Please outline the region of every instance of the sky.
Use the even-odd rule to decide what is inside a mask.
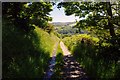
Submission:
[[[76,20],[79,20],[79,18],[74,16],[75,15],[67,16],[65,15],[64,8],[61,8],[59,10],[56,5],[53,7],[53,11],[50,12],[50,16],[53,18],[52,22],[75,22]],[[75,19],[77,19],[75,20]]]

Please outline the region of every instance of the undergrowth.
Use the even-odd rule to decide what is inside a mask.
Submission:
[[[6,78],[43,78],[45,72],[48,66],[48,63],[50,59],[50,55],[51,55],[55,44],[58,40],[58,39],[53,33],[49,34],[36,26],[34,30],[28,33],[26,33],[16,26],[15,26],[8,20],[4,18],[3,17],[2,32],[3,30],[2,45],[3,45],[2,48],[3,53],[2,57],[3,65],[2,64],[3,70],[3,79]]]
[[[70,37],[65,37],[63,40],[63,41],[66,45],[68,48],[72,53],[77,60],[83,67],[84,69],[85,67],[86,72],[91,79],[95,78],[93,79],[97,80],[99,79],[101,80],[118,79],[120,78],[119,75],[120,71],[117,70],[120,70],[120,65],[119,61],[117,57],[119,56],[115,55],[117,56],[113,56],[117,53],[117,51],[113,51],[114,46],[110,46],[112,45],[110,43],[102,42],[101,44],[101,41],[99,39],[86,34],[80,34],[78,35],[74,35]],[[115,60],[117,59],[118,61]]]

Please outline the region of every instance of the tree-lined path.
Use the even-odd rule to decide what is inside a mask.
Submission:
[[[52,2],[33,2],[35,1],[29,2],[6,2],[4,1],[1,3],[2,7],[2,37],[0,41],[2,41],[2,54],[3,52],[2,59],[2,79],[24,78],[30,79],[28,78],[51,80],[84,80],[94,78],[94,80],[103,80],[103,78],[109,80],[113,79],[118,80],[120,79],[120,1],[108,0],[105,2],[97,2],[90,0],[93,2],[64,2],[63,0],[59,1],[57,0]],[[64,42],[66,45],[65,47]]]
[[[63,52],[63,62],[65,64],[61,66],[61,70],[62,69],[60,73],[62,77],[61,76],[61,80],[88,80],[88,79],[85,72],[78,62],[76,61],[67,48],[61,40],[60,45],[60,46]],[[51,77],[54,73],[54,71],[55,73],[54,68],[56,64],[56,59],[55,61],[56,57],[56,52],[58,44],[57,42],[56,44],[53,51],[52,60],[51,58],[50,63],[47,71],[44,77],[44,80],[52,80]]]
[[[60,41],[60,45],[63,52],[64,58],[63,56],[64,61],[64,65],[63,70],[61,73],[63,75],[63,79],[66,80],[72,80],[70,79],[75,80],[88,80],[87,76],[86,75],[86,74],[83,69],[80,65],[73,57],[67,48],[62,41],[61,43]]]

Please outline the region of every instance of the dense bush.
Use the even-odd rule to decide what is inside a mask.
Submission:
[[[78,34],[80,35],[76,35],[69,37],[67,37],[63,39],[64,43],[68,46],[69,50],[73,53],[74,57],[76,57],[77,61],[80,62],[81,65],[86,69],[87,73],[90,78],[93,78],[97,80],[98,78],[101,79],[105,79],[109,80],[111,78],[119,78],[119,75],[120,71],[117,70],[120,70],[120,64],[119,62],[120,58],[118,54],[119,54],[118,47],[119,49],[118,45],[116,46],[111,44],[110,42],[98,40],[100,39],[93,37],[89,36],[91,35],[82,34]]]

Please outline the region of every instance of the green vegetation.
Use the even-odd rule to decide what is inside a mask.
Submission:
[[[60,72],[62,71],[63,63],[63,53],[61,47],[60,49],[60,44],[58,44],[58,46],[56,58],[56,63],[54,69],[54,73],[51,78],[53,80],[57,80],[55,79],[61,80],[62,77]]]
[[[59,42],[57,50],[57,54],[56,52],[57,56],[59,54],[63,54],[62,50],[60,46],[60,40]]]
[[[52,19],[53,18],[49,17],[49,12],[52,11],[52,3],[48,2],[42,2],[36,3],[38,2],[33,3],[27,2],[29,3],[25,2],[7,2],[9,3],[3,2],[2,5],[3,9],[2,7],[2,12],[3,14],[1,15],[8,17],[6,18],[10,19],[10,23],[11,22],[16,26],[22,29],[23,31],[28,32],[33,30],[36,28],[32,25],[34,24],[34,25],[39,27],[45,30],[46,30],[46,27],[48,32],[48,27],[51,28],[48,23],[48,21],[51,21]],[[49,31],[51,30],[50,28]]]
[[[3,74],[3,78],[43,78],[45,72],[48,66],[48,63],[52,54],[54,47],[57,41],[58,43],[58,39],[53,33],[53,26],[47,22],[52,20],[51,16],[50,18],[49,16],[49,12],[52,11],[52,3],[48,2],[33,3],[21,2],[9,2],[7,3],[3,2],[2,5],[2,19],[3,25],[2,23],[3,39],[2,37],[3,43],[2,41],[3,47],[2,45],[3,53]]]
[[[81,34],[79,35],[74,35],[70,37],[67,37],[63,39],[64,43],[68,46],[68,48],[72,53],[77,60],[85,69],[87,73],[90,78],[93,78],[97,80],[98,78],[100,79],[104,79],[102,78],[109,80],[111,78],[119,78],[118,73],[120,73],[118,70],[120,69],[120,67],[118,66],[120,66],[119,62],[117,62],[114,60],[119,56],[115,54],[117,52],[117,51],[111,56],[110,57],[111,52],[109,51],[108,50],[112,47],[108,47],[110,46],[110,43],[106,43],[104,42],[102,43],[101,44],[99,39],[86,34]],[[116,57],[114,58],[114,55]]]
[[[66,15],[71,15],[75,14],[75,16],[78,16],[80,18],[84,18],[86,19],[79,20],[76,25],[76,26],[79,30],[80,31],[82,30],[80,29],[90,26],[88,27],[93,26],[95,26],[93,27],[103,30],[101,29],[108,30],[109,30],[111,36],[114,37],[115,37],[116,33],[115,35],[115,28],[118,28],[120,25],[119,21],[120,19],[120,15],[119,11],[120,13],[119,6],[120,2],[118,1],[117,1],[113,3],[112,4],[109,0],[108,2],[62,2],[58,4],[58,8],[64,7],[65,9],[64,8]]]
[[[74,14],[80,18],[80,21],[76,21],[76,25],[72,26],[75,22],[58,23],[60,22],[52,24],[48,23],[53,19],[49,16],[52,9],[52,8],[55,3],[53,2],[38,2],[40,3],[33,2],[29,3],[25,2],[19,2],[15,3],[15,2],[2,3],[2,53],[3,51],[2,58],[2,62],[3,74],[2,72],[3,79],[6,78],[43,78],[44,75],[51,57],[56,44],[57,43],[62,39],[63,41],[76,59],[83,66],[86,71],[86,72],[90,78],[94,78],[95,80],[102,79],[108,80],[114,78],[119,79],[120,77],[120,5],[120,1],[113,2],[115,3],[108,2],[61,2],[56,6],[59,8],[64,7],[64,8],[66,15],[72,15]],[[61,73],[60,73],[63,67],[63,56],[62,51],[59,43],[57,48],[56,55],[56,64],[54,68],[54,73],[51,78],[56,80],[56,78],[58,79],[62,79]],[[55,29],[53,25],[57,25]],[[82,34],[79,33],[84,33]]]
[[[99,39],[86,34],[78,34],[74,35],[70,36],[72,37],[67,37],[63,38],[63,41],[70,51],[73,51],[74,46],[78,44],[78,42],[79,42],[83,39],[84,39],[92,41],[93,44],[97,43],[99,40]]]
[[[77,28],[73,28],[72,26],[67,26],[63,27],[55,27],[57,32],[62,35],[61,36],[63,39],[64,37],[73,35],[77,33],[78,32]]]
[[[64,7],[64,9],[67,16],[72,15],[74,14],[80,18],[84,18],[78,21],[77,20],[75,27],[79,29],[79,33],[80,32],[82,31],[80,30],[87,31],[88,36],[84,33],[82,36],[81,34],[77,35],[70,36],[63,39],[64,43],[68,46],[68,48],[73,54],[76,58],[80,64],[82,64],[88,74],[91,78],[95,78],[97,80],[98,78],[101,79],[110,80],[108,79],[114,78],[119,79],[120,69],[120,47],[120,32],[119,34],[120,26],[120,5],[119,7],[120,1],[117,1],[113,3],[109,2],[62,2],[58,4],[58,8]],[[98,38],[95,38],[96,37]]]
[[[36,26],[34,30],[31,32],[27,34],[19,28],[18,28],[14,25],[10,23],[9,22],[9,21],[3,18],[3,44],[2,42],[3,46],[3,78],[22,78],[20,77],[27,78],[42,78],[44,76],[44,72],[45,72],[48,66],[48,62],[50,58],[51,53],[52,54],[55,43],[59,40],[58,39],[53,33],[49,34]]]

